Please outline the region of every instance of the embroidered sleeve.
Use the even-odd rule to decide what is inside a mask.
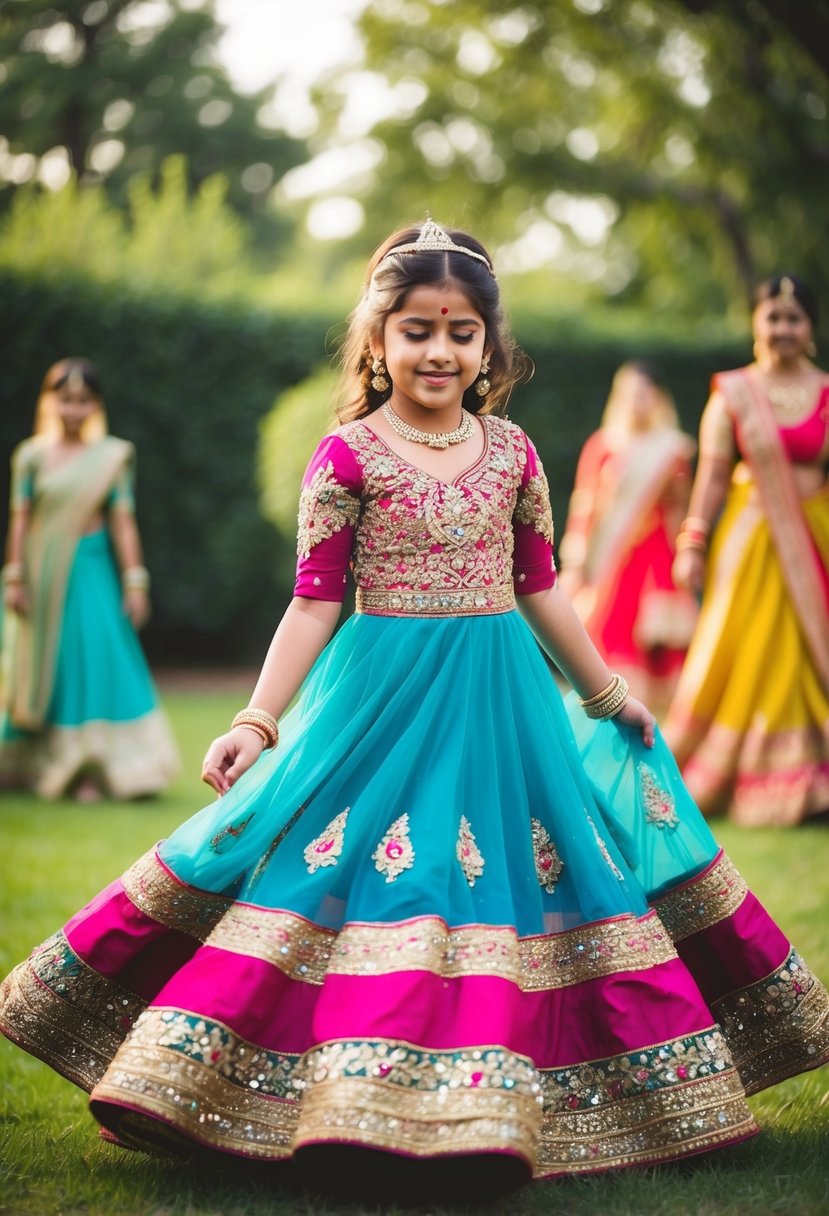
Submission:
[[[362,478],[356,459],[346,443],[335,435],[326,437],[319,446],[306,470],[299,502],[297,547],[298,559],[295,594],[309,598],[342,601],[345,592],[346,572],[350,561],[354,530],[360,514]]]
[[[699,442],[700,456],[730,461],[736,460],[737,454],[733,422],[727,407],[726,397],[714,378],[713,392],[703,412],[700,423]]]
[[[553,556],[554,527],[547,480],[540,460],[532,443],[525,439],[527,458],[513,516],[514,549],[513,564],[514,585],[517,594],[528,594],[552,587],[557,579]]]

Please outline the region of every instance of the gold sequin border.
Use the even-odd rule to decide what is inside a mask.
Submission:
[[[93,970],[72,951],[63,933],[59,931],[7,977],[0,988],[0,1025],[9,1037],[83,1089],[90,1091],[102,1075],[127,1033],[145,1006],[143,999]]]
[[[829,1062],[829,993],[793,948],[783,965],[765,978],[714,1003],[712,1010],[722,1026],[746,1092],[752,1094],[786,1078]]]
[[[484,975],[502,978],[529,992],[561,988],[617,972],[644,970],[677,957],[673,942],[655,912],[640,918],[630,916],[579,927],[557,934],[518,938],[511,926],[481,926],[450,928],[440,918],[428,917],[388,925],[352,923],[338,932],[316,925],[297,914],[236,903],[182,885],[151,852],[123,880],[128,896],[151,918],[217,948],[263,960],[294,979],[321,986],[328,974],[363,976],[417,970],[430,971],[444,978]]]
[[[227,1027],[182,1011],[152,1009],[143,1015],[92,1095],[93,1110],[117,1131],[121,1117],[135,1122],[140,1134],[142,1114],[150,1117],[145,1129],[152,1139],[152,1119],[160,1120],[175,1133],[212,1147],[271,1160],[285,1158],[304,1143],[349,1142],[426,1157],[447,1153],[502,1151],[522,1156],[538,1176],[588,1172],[629,1164],[662,1161],[743,1138],[757,1131],[722,1037],[716,1029],[635,1052],[565,1068],[538,1071],[529,1059],[496,1046],[433,1052],[401,1041],[328,1042],[300,1057],[267,1052],[233,1034]]]
[[[514,590],[512,585],[493,587],[483,587],[450,591],[426,591],[418,592],[377,590],[358,588],[355,597],[355,610],[361,614],[391,616],[439,617],[487,615],[501,614],[514,610],[516,606]]]
[[[747,885],[727,855],[722,851],[712,864],[699,875],[680,887],[653,901],[653,905],[674,941],[678,941],[709,928],[718,922],[734,914],[748,894]]]

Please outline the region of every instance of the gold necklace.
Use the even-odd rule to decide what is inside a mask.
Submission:
[[[805,411],[813,399],[813,389],[802,384],[782,385],[771,385],[766,383],[765,390],[769,400],[779,412],[788,416],[795,416]]]
[[[472,437],[474,430],[472,415],[463,410],[460,424],[456,429],[448,432],[433,432],[421,430],[412,426],[399,417],[387,401],[381,408],[381,412],[397,435],[411,442],[424,444],[435,449],[444,449],[451,445],[459,444]]]

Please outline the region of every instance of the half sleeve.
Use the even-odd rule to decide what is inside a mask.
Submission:
[[[351,558],[354,534],[361,507],[362,473],[353,452],[338,435],[324,437],[313,456],[304,475],[299,505],[297,549],[298,557],[294,595],[306,598],[339,602],[344,599],[347,573]]]
[[[553,549],[554,531],[547,479],[534,445],[525,437],[527,458],[512,520],[514,537],[513,580],[516,595],[526,595],[551,588],[557,582]]]

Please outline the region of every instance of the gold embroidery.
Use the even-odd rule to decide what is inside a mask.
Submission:
[[[346,807],[343,812],[337,815],[327,826],[322,833],[310,842],[304,850],[304,857],[309,874],[313,874],[320,868],[335,866],[343,848],[345,827],[350,807]]]
[[[250,813],[236,824],[229,824],[222,828],[212,839],[209,846],[211,851],[219,853],[226,852],[228,846],[224,844],[227,841],[232,844],[233,840],[239,837],[254,817],[255,811]]]
[[[153,920],[202,941],[233,903],[226,897],[199,890],[179,880],[167,868],[153,848],[139,859],[122,877],[122,885],[130,901]]]
[[[516,522],[529,525],[552,546],[554,542],[554,525],[549,496],[549,489],[546,477],[539,461],[539,473],[530,478],[526,486],[519,491],[514,516]]]
[[[352,923],[339,932],[313,924],[296,914],[239,904],[230,909],[207,940],[215,948],[262,959],[292,978],[320,986],[328,974],[360,976],[400,973],[411,970],[430,971],[444,978],[485,975],[496,976],[519,986],[523,991],[539,991],[561,988],[616,972],[643,970],[677,957],[674,944],[653,911],[640,920],[627,916],[554,934],[519,939],[512,927],[468,926],[450,929],[439,917],[425,917],[388,925]]]
[[[677,889],[653,901],[653,905],[674,940],[678,941],[701,931],[732,915],[742,903],[748,891],[746,884],[726,854],[722,851],[712,864],[700,874]]]
[[[145,1006],[143,999],[93,970],[73,952],[62,932],[58,932],[35,951],[30,958],[13,970],[0,987],[0,1024],[13,1040],[88,1092],[99,1079],[126,1034]]]
[[[786,1078],[829,1062],[829,994],[793,948],[783,965],[766,978],[712,1003],[712,1012],[722,1026],[746,1091],[749,1095]]]
[[[389,828],[372,855],[377,871],[384,874],[386,883],[393,882],[403,871],[412,867],[415,859],[415,853],[409,835],[409,816],[405,812]]]
[[[258,884],[265,872],[269,863],[277,849],[304,812],[306,808],[305,803],[298,808],[280,831],[274,838],[268,848],[262,856],[254,869],[247,887],[248,897]]]
[[[458,615],[466,612],[509,611],[515,606],[512,588],[513,531],[511,522],[526,461],[526,439],[521,430],[506,420],[485,416],[486,448],[480,460],[449,485],[430,477],[393,453],[369,427],[360,421],[345,426],[340,433],[363,471],[362,512],[354,535],[353,568],[363,611],[392,615]]]
[[[533,818],[531,822],[532,840],[537,875],[539,883],[548,894],[553,894],[564,865],[549,834],[538,819]]]
[[[352,494],[337,481],[333,464],[331,461],[317,469],[307,486],[301,491],[299,504],[297,550],[300,557],[308,558],[314,546],[329,538],[346,526],[354,526],[359,518],[360,508],[360,499]]]
[[[652,769],[643,763],[639,763],[638,767],[646,810],[645,815],[646,821],[661,829],[666,828],[675,829],[679,822],[679,818],[676,812],[675,801],[672,795],[667,791],[661,788]]]
[[[620,881],[624,881],[624,876],[614,861],[609,851],[606,843],[604,839],[600,834],[591,817],[587,814],[586,818],[593,832],[598,847],[604,860],[615,876]]]
[[[456,855],[467,882],[470,888],[474,887],[476,879],[482,877],[485,865],[484,859],[478,847],[469,822],[465,816],[461,816],[458,839],[456,846]]]
[[[392,616],[409,615],[432,617],[472,615],[490,615],[511,611],[515,608],[515,596],[512,584],[504,587],[491,587],[473,588],[463,592],[432,594],[428,592],[376,591],[356,589],[356,611],[367,614]]]

